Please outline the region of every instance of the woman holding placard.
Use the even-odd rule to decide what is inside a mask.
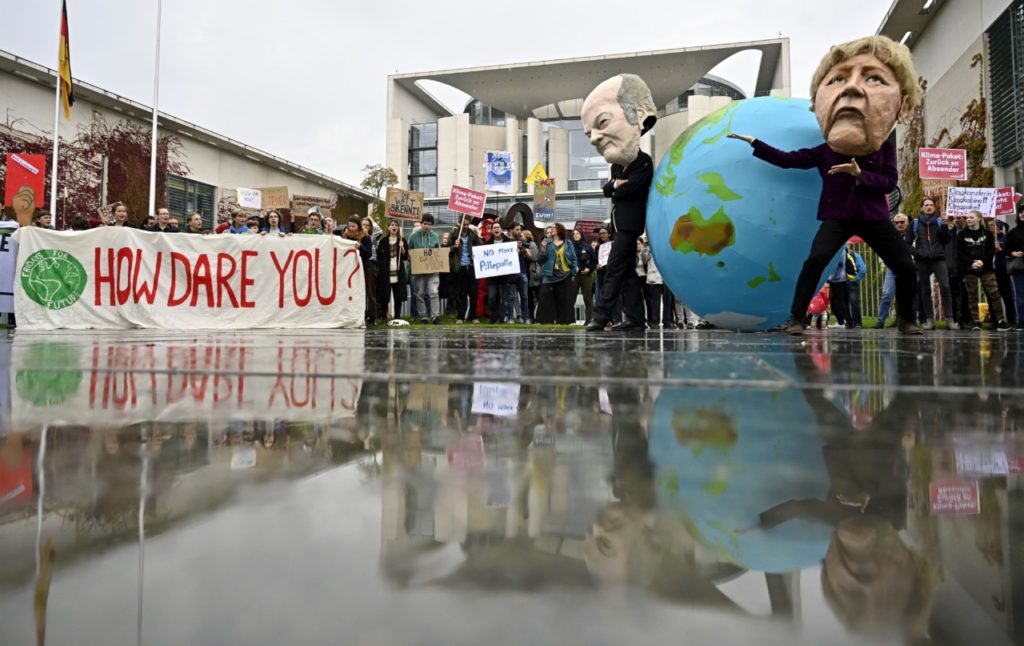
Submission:
[[[537,322],[542,323],[573,324],[575,320],[573,309],[573,285],[572,278],[576,275],[578,268],[574,245],[566,240],[566,229],[561,223],[557,223],[547,229],[545,238],[541,241],[539,258],[542,280],[537,316]]]

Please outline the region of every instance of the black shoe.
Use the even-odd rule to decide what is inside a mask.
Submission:
[[[803,321],[791,318],[787,322],[783,324],[782,329],[785,332],[790,335],[797,336],[804,334],[804,325]]]
[[[899,333],[911,336],[923,336],[923,329],[914,322],[901,322],[899,325]]]
[[[440,317],[436,317],[436,316],[432,319],[432,323],[435,325],[437,325],[441,323],[441,321]]]
[[[644,323],[627,321],[624,321],[611,327],[612,331],[641,331],[646,330],[646,326]]]
[[[999,321],[995,327],[996,331],[1007,331],[1011,329],[1009,325],[1006,321]]]
[[[606,327],[606,323],[600,323],[595,320],[592,320],[586,324],[585,329],[588,332],[598,332],[605,331]]]
[[[704,330],[717,329],[714,325],[707,321],[700,321],[695,327],[695,329],[700,330]]]
[[[882,320],[878,320],[872,327],[872,329],[884,329],[885,327],[885,322]]]

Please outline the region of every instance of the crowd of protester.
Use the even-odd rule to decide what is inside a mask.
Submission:
[[[287,224],[277,210],[256,214],[237,208],[215,227],[207,227],[200,212],[187,215],[182,226],[165,207],[137,224],[132,224],[126,204],[116,202],[105,222],[76,218],[70,228],[80,230],[103,226],[122,226],[162,233],[286,235],[336,235],[357,242],[364,269],[366,292],[366,323],[372,325],[402,317],[407,299],[409,320],[437,324],[445,315],[459,323],[586,324],[594,318],[594,304],[601,292],[607,256],[600,252],[601,245],[612,243],[614,232],[602,225],[589,234],[581,229],[567,230],[561,222],[548,225],[539,241],[531,230],[516,222],[509,230],[490,217],[475,224],[464,222],[439,233],[432,215],[425,214],[406,236],[401,222],[391,220],[384,231],[371,217],[350,216],[343,223],[323,214],[318,206],[308,209],[304,221]],[[926,197],[916,218],[898,212],[891,220],[913,257],[918,272],[919,290],[914,307],[915,317],[924,330],[935,330],[937,321],[944,321],[946,329],[981,329],[986,322],[995,330],[1024,329],[1024,227],[1008,228],[1005,222],[974,212],[964,217],[938,215],[935,200]],[[862,255],[847,245],[808,310],[808,322],[822,329],[833,316],[838,327],[862,328],[861,285],[869,269]],[[712,327],[694,315],[666,285],[643,235],[637,241],[636,283],[645,305],[646,327],[667,329]],[[511,242],[517,243],[519,272],[479,280],[474,272],[473,247]],[[412,274],[409,250],[446,247],[450,266],[448,273]],[[896,291],[893,273],[880,264],[884,275],[875,329],[888,326]],[[51,213],[41,209],[32,216],[32,226],[53,228]],[[621,293],[612,323],[621,320]],[[1018,223],[1024,215],[1023,204],[1018,209]]]

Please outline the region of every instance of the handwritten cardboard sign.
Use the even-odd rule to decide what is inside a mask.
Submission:
[[[977,211],[986,217],[994,217],[996,208],[996,188],[980,188],[950,187],[947,191],[946,215],[965,216],[971,211]]]
[[[385,200],[388,218],[419,222],[423,214],[424,193],[417,191],[408,191],[396,188],[388,188]]]
[[[919,174],[921,179],[934,179],[967,181],[967,164],[966,149],[922,148],[919,151]]]
[[[238,205],[244,209],[262,209],[262,204],[261,193],[259,189],[241,188],[237,188],[237,197]]]
[[[262,209],[288,209],[290,206],[290,200],[287,186],[276,186],[272,187],[266,187],[258,189],[261,194]]]
[[[980,513],[980,500],[978,482],[965,480],[949,480],[930,483],[930,507],[932,515],[976,515]]]
[[[428,249],[409,249],[409,256],[413,275],[440,273],[449,273],[448,248],[430,248]]]
[[[477,278],[483,278],[520,273],[520,266],[518,252],[518,246],[516,242],[503,243],[486,245],[478,245],[473,247],[473,261]]]
[[[451,189],[448,209],[457,212],[479,217],[483,214],[486,198],[486,193],[463,187],[454,184]]]

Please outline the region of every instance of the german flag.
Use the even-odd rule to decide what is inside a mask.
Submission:
[[[58,70],[60,94],[65,118],[71,120],[71,107],[74,102],[74,95],[70,62],[69,33],[66,6],[66,0],[63,0],[62,5],[61,27],[60,36],[58,58],[59,65]]]

